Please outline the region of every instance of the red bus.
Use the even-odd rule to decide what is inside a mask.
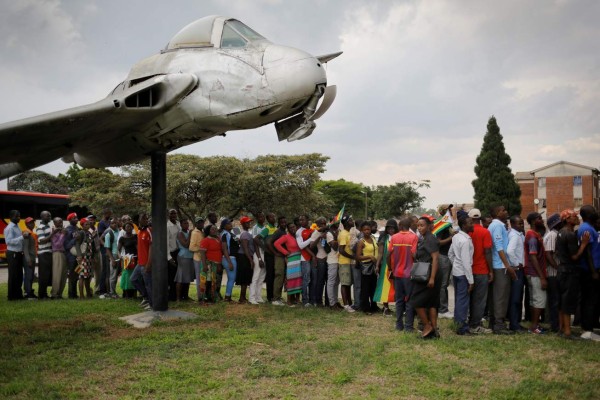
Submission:
[[[51,194],[31,192],[0,191],[0,261],[4,261],[6,257],[6,245],[4,235],[4,228],[10,223],[9,212],[14,209],[19,211],[21,215],[21,221],[19,225],[22,230],[25,229],[24,221],[28,216],[38,220],[42,211],[49,211],[53,218],[57,216],[64,219],[71,212],[76,212],[81,216],[87,213],[87,210],[77,207],[69,207],[69,196],[60,194]]]

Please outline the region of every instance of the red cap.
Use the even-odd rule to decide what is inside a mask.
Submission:
[[[420,217],[428,219],[430,222],[434,222],[435,218],[432,216],[428,214],[424,214]]]
[[[35,220],[31,217],[28,217],[25,219],[25,223],[28,223],[33,221]]]
[[[85,218],[83,218],[80,220],[79,221],[80,224],[82,225],[88,221],[87,218],[83,217]]]
[[[67,217],[67,221],[72,221],[70,220],[74,219],[78,218],[76,213],[69,213]]]
[[[240,218],[240,223],[245,223],[253,221],[253,219],[247,216],[243,216],[245,217]]]

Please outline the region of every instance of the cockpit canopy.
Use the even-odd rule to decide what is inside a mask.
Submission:
[[[200,48],[204,47],[227,48],[241,48],[245,47],[250,43],[260,41],[266,41],[265,38],[241,22],[235,19],[229,19],[219,16],[209,16],[197,20],[189,24],[179,31],[170,41],[166,46],[165,51],[187,48]]]

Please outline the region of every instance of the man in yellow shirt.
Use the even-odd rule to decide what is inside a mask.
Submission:
[[[342,228],[338,234],[338,246],[339,255],[338,259],[339,269],[338,271],[341,285],[341,292],[344,309],[348,312],[353,312],[355,311],[351,306],[352,264],[354,258],[350,244],[350,228],[355,225],[352,216],[348,215],[344,215],[341,220]]]

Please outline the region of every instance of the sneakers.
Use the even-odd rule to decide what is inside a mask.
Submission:
[[[600,341],[600,335],[594,333],[590,331],[585,331],[587,332],[583,332],[580,337],[585,340]]]
[[[438,318],[443,319],[452,319],[454,318],[454,314],[452,312],[448,311],[449,312],[441,313],[438,316]]]
[[[533,329],[529,329],[528,332],[532,334],[539,335],[544,334],[543,330],[538,327],[537,327]]]
[[[383,311],[383,316],[392,316],[393,314],[389,308],[384,308]]]
[[[148,305],[149,305],[149,301],[147,299],[143,299],[141,303],[139,305],[140,307],[144,307]]]
[[[477,327],[470,330],[471,333],[476,334],[491,334],[492,332],[492,330],[484,327],[482,326],[477,326]]]
[[[344,305],[344,308],[347,312],[352,313],[356,312],[350,305],[346,305],[345,307]]]
[[[144,310],[148,311],[152,311],[153,310],[151,306],[148,304],[147,303],[144,307],[143,306]]]
[[[280,300],[275,300],[270,303],[273,305],[280,306],[284,306],[285,304]]]
[[[308,308],[312,307],[314,306],[310,303],[307,303],[303,305],[305,306],[303,307]]]
[[[258,301],[250,300],[248,303],[252,305],[257,305],[260,303],[256,302]]]
[[[102,294],[98,296],[100,300],[101,299],[109,299],[110,297],[110,295],[106,294]]]

